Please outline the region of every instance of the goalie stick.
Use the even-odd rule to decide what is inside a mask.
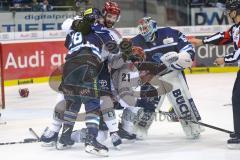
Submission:
[[[184,120],[184,121],[193,123],[198,124],[202,126],[203,126],[213,129],[223,132],[230,134],[235,134],[233,133],[235,132],[231,131],[221,128],[208,124],[202,122],[198,122],[184,118],[180,118],[178,119]],[[170,117],[170,118],[175,116],[173,114],[173,113],[161,111],[160,109],[159,113]]]
[[[230,134],[232,134],[235,132],[231,131],[221,128],[208,124],[202,122],[198,122],[184,118],[180,118],[178,119],[184,120],[184,121],[193,123],[198,124],[202,126],[203,126],[213,129],[223,132]],[[172,113],[161,111],[158,112],[162,114],[170,117],[173,116]]]
[[[193,123],[198,124],[202,126],[203,126],[213,129],[223,132],[230,134],[233,134],[235,132],[231,131],[221,128],[208,124],[202,122],[198,122],[191,120],[183,118],[179,118],[179,119],[184,120],[184,121]]]

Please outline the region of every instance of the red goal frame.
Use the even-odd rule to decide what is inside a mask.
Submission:
[[[4,84],[4,68],[3,59],[2,52],[3,54],[2,49],[2,43],[0,43],[0,68],[1,66],[0,71],[0,108],[5,109],[5,99]]]

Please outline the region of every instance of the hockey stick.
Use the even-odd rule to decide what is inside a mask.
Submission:
[[[31,143],[40,142],[40,138],[39,137],[36,133],[32,128],[29,128],[30,133],[36,138],[27,138],[22,141],[12,142],[10,142],[0,143],[0,145],[7,145],[18,144],[22,144]]]
[[[183,120],[187,122],[190,122],[195,124],[199,124],[199,125],[207,127],[213,129],[223,132],[230,134],[232,134],[235,132],[231,131],[221,128],[208,124],[202,122],[198,122],[184,118],[179,117],[181,118],[178,119]],[[172,113],[161,111],[159,111],[159,113],[170,117],[171,118],[173,116]]]
[[[31,128],[29,128],[30,133],[39,141],[40,141],[40,138],[35,131]]]
[[[0,145],[8,145],[17,144],[21,144],[32,143],[39,142],[39,140],[34,138],[27,138],[23,140],[23,141],[11,142],[0,143]]]
[[[208,124],[202,122],[198,122],[191,120],[190,120],[183,118],[178,118],[187,122],[190,122],[195,124],[199,124],[199,125],[207,127],[213,129],[223,132],[230,134],[233,134],[234,132],[221,128]]]

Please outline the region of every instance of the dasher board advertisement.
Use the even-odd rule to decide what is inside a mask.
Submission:
[[[69,18],[73,18],[75,14],[75,12],[71,11],[59,11],[57,12],[53,11],[55,12],[12,12],[0,13],[1,20],[0,23],[0,31],[3,32],[14,32],[31,31],[35,31],[40,30],[44,31],[49,30],[59,30],[61,29],[61,25],[65,19]]]

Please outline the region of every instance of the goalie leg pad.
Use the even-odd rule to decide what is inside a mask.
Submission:
[[[173,90],[167,94],[169,100],[174,108],[175,111],[177,115],[180,119],[182,119],[180,122],[187,137],[192,138],[198,138],[202,130],[200,126],[200,125],[189,122],[184,121],[183,119],[190,119],[196,121],[202,120],[201,119],[200,115],[193,101],[190,93],[185,80],[181,71],[174,71],[170,73],[163,76],[162,78],[167,81],[171,82],[173,86]]]

